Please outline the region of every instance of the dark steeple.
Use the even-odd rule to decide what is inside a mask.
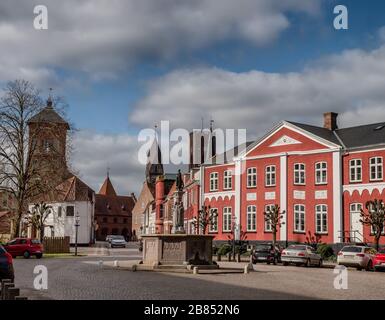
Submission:
[[[146,175],[146,181],[151,185],[155,186],[155,182],[157,177],[164,174],[164,169],[162,164],[161,153],[158,143],[157,139],[154,139],[154,141],[150,149],[147,154]]]

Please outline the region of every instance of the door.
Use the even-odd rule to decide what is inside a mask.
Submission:
[[[363,242],[363,225],[361,221],[360,223],[361,215],[362,204],[358,203],[354,203],[350,205],[350,242]]]

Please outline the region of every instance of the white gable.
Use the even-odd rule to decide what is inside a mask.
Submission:
[[[282,146],[286,145],[301,144],[301,142],[292,138],[288,136],[284,135],[272,144],[269,146],[272,147]]]

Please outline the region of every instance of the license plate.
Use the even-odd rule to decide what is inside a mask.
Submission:
[[[351,255],[345,255],[344,258],[353,258],[355,256]]]

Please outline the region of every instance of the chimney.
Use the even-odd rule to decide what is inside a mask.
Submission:
[[[324,128],[328,129],[332,131],[338,129],[337,121],[338,113],[330,112],[326,112],[328,113],[324,113]]]

